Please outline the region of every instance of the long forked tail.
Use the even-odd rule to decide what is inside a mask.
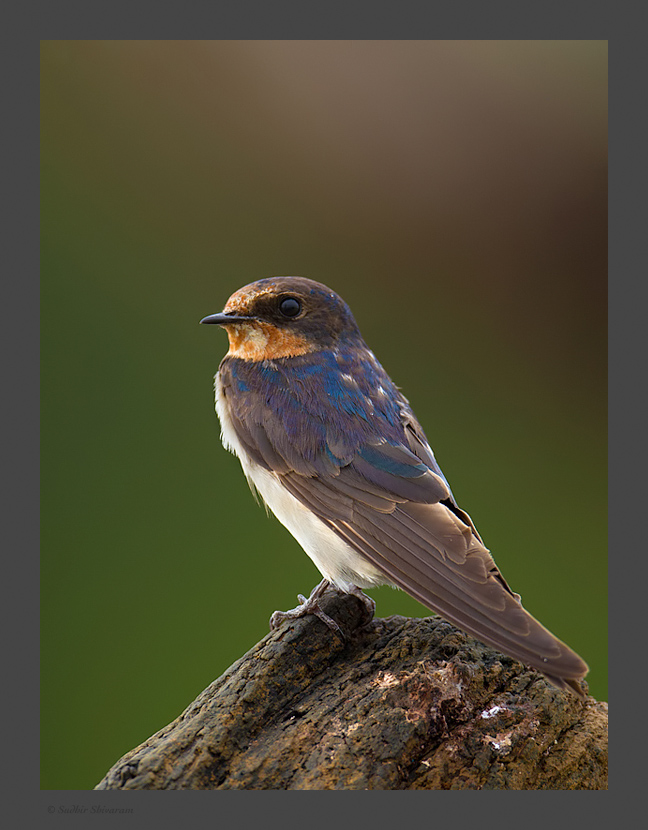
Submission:
[[[522,606],[519,596],[511,590],[497,568],[490,553],[462,521],[441,504],[423,505],[409,503],[398,507],[391,513],[378,515],[357,505],[353,523],[331,521],[330,526],[350,545],[365,556],[384,573],[388,580],[443,617],[480,640],[542,673],[551,683],[564,690],[586,697],[579,684],[589,670],[582,658],[545,628]]]

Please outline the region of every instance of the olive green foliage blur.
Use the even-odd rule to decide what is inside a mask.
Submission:
[[[318,582],[320,575],[287,531],[255,504],[236,460],[222,449],[213,404],[213,376],[227,347],[225,333],[197,322],[221,308],[234,289],[266,275],[303,275],[327,283],[348,301],[371,348],[409,398],[460,504],[469,511],[507,579],[532,613],[589,661],[591,693],[607,698],[606,511],[606,47],[604,42],[317,42],[223,42],[51,41],[42,47],[42,788],[91,789],[116,759],[177,716],[203,688],[267,633],[271,612],[291,607]],[[401,592],[385,588],[373,592],[380,616],[430,613]]]

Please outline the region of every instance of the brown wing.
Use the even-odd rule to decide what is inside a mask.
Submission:
[[[580,657],[533,618],[523,607],[500,573],[491,555],[452,502],[427,504],[389,499],[349,467],[341,470],[339,476],[310,478],[290,472],[280,477],[289,491],[312,510],[341,538],[378,568],[390,581],[445,618],[484,642],[540,671],[559,687],[582,693],[576,682],[587,673],[588,667]]]

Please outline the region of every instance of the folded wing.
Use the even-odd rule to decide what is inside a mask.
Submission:
[[[277,401],[270,403],[260,395],[238,395],[230,411],[233,427],[250,457],[278,477],[285,488],[351,547],[368,560],[393,583],[436,612],[479,639],[545,674],[557,686],[582,694],[576,681],[589,671],[583,660],[522,608],[519,596],[510,589],[469,518],[457,505],[422,430],[405,399],[398,395],[396,413],[370,429],[358,399],[359,416],[341,425],[311,417],[289,400],[283,410],[283,420],[276,419]]]

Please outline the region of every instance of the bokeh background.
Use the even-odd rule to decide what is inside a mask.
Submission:
[[[412,403],[461,505],[470,512],[507,579],[533,613],[589,661],[591,693],[607,700],[606,479],[607,45],[602,41],[141,41],[51,41],[42,43],[42,785],[46,789],[91,789],[118,758],[178,715],[198,693],[265,634],[271,611],[292,607],[320,576],[286,531],[254,503],[237,461],[220,447],[211,380],[226,347],[225,333],[197,322],[220,308],[235,289],[262,276],[305,275],[328,284],[348,301],[370,346]],[[379,614],[428,615],[426,610],[400,591],[374,590]]]

